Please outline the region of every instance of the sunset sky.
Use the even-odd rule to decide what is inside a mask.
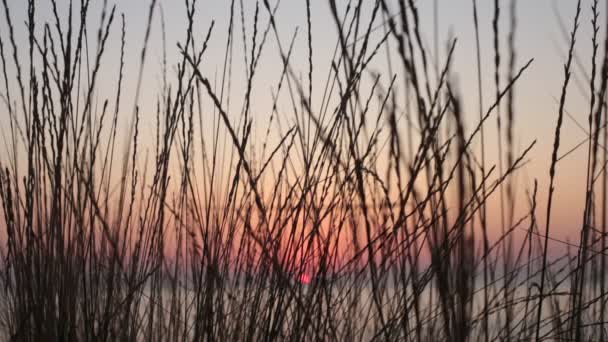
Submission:
[[[519,186],[517,204],[523,211],[527,209],[526,189],[531,189],[534,177],[539,180],[539,224],[544,228],[549,163],[562,81],[567,42],[555,13],[560,13],[567,31],[571,30],[576,1],[564,0],[519,0],[517,4],[517,67],[521,66],[531,58],[536,59],[516,87],[516,141],[520,151],[537,138],[538,142],[530,156],[530,163],[517,176]],[[445,61],[446,42],[449,37],[458,37],[453,67],[464,104],[470,130],[478,118],[476,66],[472,0],[438,0],[440,63]],[[117,14],[112,30],[107,53],[104,57],[105,71],[101,76],[99,88],[113,95],[117,75],[120,41],[120,13],[124,13],[126,21],[126,79],[123,107],[127,115],[132,108],[140,56],[149,8],[149,0],[122,0],[108,3],[117,5]],[[582,218],[586,162],[586,144],[558,164],[557,181],[553,220],[555,237],[577,240]],[[336,29],[327,1],[312,0],[313,80],[313,111],[320,100],[337,39]],[[200,45],[213,18],[216,23],[202,69],[211,77],[221,74],[230,9],[228,0],[200,0],[198,4],[194,32]],[[253,93],[253,114],[261,123],[253,126],[258,137],[264,134],[272,103],[271,90],[275,90],[281,70],[281,62],[273,33],[269,34],[256,75]],[[162,86],[161,66],[163,57],[161,17],[157,7],[154,16],[140,102],[143,131],[153,132],[155,101]],[[294,47],[293,67],[305,80],[307,71],[306,10],[305,1],[283,0],[277,12],[281,43],[285,50],[297,26],[299,30]],[[482,49],[484,113],[493,97],[492,1],[479,0],[479,9]],[[186,26],[184,2],[160,0],[165,22],[168,59],[170,77],[174,74],[173,66],[180,57],[175,43],[184,41]],[[587,127],[588,70],[580,70],[578,63],[574,68],[574,79],[570,86],[566,109],[583,127]],[[234,47],[233,92],[237,98],[233,108],[240,108],[245,74],[239,7],[237,0],[235,22],[236,41]],[[591,42],[591,1],[585,0],[576,48],[577,57],[581,59],[580,65],[589,65]],[[421,16],[423,38],[432,52],[434,47],[433,0],[419,0],[418,4]],[[23,47],[20,52],[25,58],[27,42],[24,24],[26,7],[15,0],[9,0],[18,40]],[[582,141],[586,134],[569,118],[565,118],[560,155]],[[102,1],[93,1],[90,20],[91,52],[95,43]],[[242,0],[245,7],[245,28],[250,50],[255,1]],[[496,151],[496,122],[494,114],[486,125],[487,150]],[[38,22],[47,21],[55,28],[48,1],[39,1]],[[386,56],[382,52],[375,60],[372,69],[385,72],[382,79],[385,85],[391,79],[386,70]],[[507,1],[501,1],[501,29],[505,38],[510,14]],[[506,41],[502,38],[502,84],[505,84],[507,56]],[[268,18],[267,12],[260,2],[260,34],[265,29]],[[65,1],[61,1],[58,8],[64,18],[67,12]],[[0,32],[4,38],[8,27],[1,19]],[[383,35],[382,28],[373,32],[376,41]],[[493,152],[488,152],[489,163],[496,161]],[[490,214],[496,213],[496,201],[492,201]],[[363,18],[369,18],[372,9],[368,6]],[[391,1],[393,13],[397,11],[397,1]],[[289,106],[283,105],[280,109],[290,112]],[[603,13],[599,25],[604,26]],[[382,21],[376,20],[374,27]]]

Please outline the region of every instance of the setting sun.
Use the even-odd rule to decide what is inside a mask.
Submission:
[[[312,278],[309,274],[305,273],[304,273],[300,275],[300,279],[299,279],[301,284],[305,285],[309,285],[311,282]]]

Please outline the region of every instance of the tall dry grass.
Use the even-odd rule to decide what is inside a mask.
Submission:
[[[480,340],[604,340],[606,193],[606,90],[608,86],[608,36],[601,50],[598,1],[592,1],[593,52],[589,84],[588,153],[585,211],[579,242],[559,241],[552,237],[552,207],[564,116],[579,27],[584,20],[579,0],[571,33],[554,137],[545,229],[540,231],[537,181],[524,194],[518,176],[536,142],[516,148],[517,86],[534,61],[517,61],[517,0],[509,1],[509,29],[505,35],[499,29],[502,2],[494,1],[492,24],[494,87],[490,104],[483,101],[480,31],[485,29],[475,0],[471,2],[476,44],[478,115],[473,121],[466,119],[462,90],[456,86],[453,58],[459,42],[451,38],[440,52],[436,2],[433,52],[426,43],[416,0],[337,3],[327,1],[338,36],[329,71],[313,64],[316,51],[311,1],[302,2],[306,11],[305,78],[293,61],[298,29],[284,42],[276,24],[281,2],[257,1],[253,12],[241,1],[230,0],[228,23],[214,23],[197,11],[197,0],[185,0],[187,28],[178,46],[179,59],[170,73],[165,50],[161,62],[162,83],[153,113],[144,112],[140,97],[154,18],[161,13],[163,43],[166,47],[162,6],[154,0],[149,4],[138,69],[132,76],[125,66],[127,19],[105,1],[99,14],[90,11],[91,1],[69,2],[67,19],[59,15],[56,0],[49,0],[55,22],[36,23],[37,1],[27,0],[27,43],[18,42],[11,5],[1,1],[7,30],[0,31],[0,60],[2,64],[3,134],[0,185],[2,209],[0,331],[4,340],[26,341],[339,340],[459,341]],[[280,76],[273,88],[268,121],[256,117],[252,97],[258,87],[267,87],[259,80],[260,64],[265,54],[279,55]],[[501,236],[491,241],[488,202],[499,196]],[[241,98],[232,90],[238,46],[242,45],[245,81]],[[117,69],[111,98],[105,98],[99,76]],[[497,122],[498,151],[489,151],[486,135],[490,119]],[[133,110],[125,110],[126,79],[136,77]],[[571,248],[567,254],[550,260],[547,247],[554,240]],[[210,75],[204,68],[211,53],[224,57],[218,74]],[[111,68],[107,46],[115,40],[120,47],[118,68]],[[224,51],[209,51],[210,41],[225,28]],[[152,139],[143,139],[142,118],[154,117]],[[500,41],[507,39],[508,62],[501,63]],[[388,69],[378,73],[371,65],[385,57]],[[90,32],[90,17],[99,15],[99,30]],[[516,210],[516,202],[530,203],[523,215]],[[125,118],[129,123],[124,137],[120,125]],[[490,164],[488,154],[496,154],[498,165]],[[515,239],[515,231],[525,230],[524,239]],[[194,26],[205,26],[201,37]]]

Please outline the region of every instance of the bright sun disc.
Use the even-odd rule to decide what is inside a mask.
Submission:
[[[301,283],[306,285],[310,284],[311,280],[311,276],[308,274],[302,274],[300,277],[300,281]]]

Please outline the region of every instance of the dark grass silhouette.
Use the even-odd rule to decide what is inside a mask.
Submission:
[[[164,50],[162,65],[162,87],[156,103],[154,146],[142,137],[139,97],[153,18],[161,5],[150,1],[128,134],[121,142],[118,116],[124,115],[126,19],[104,2],[102,13],[89,13],[90,0],[69,7],[69,18],[61,18],[52,0],[54,23],[36,23],[36,1],[27,0],[27,44],[17,44],[10,6],[3,0],[3,15],[9,29],[0,33],[6,155],[1,156],[0,200],[2,204],[0,326],[1,338],[12,341],[355,340],[461,341],[476,340],[605,340],[606,152],[607,139],[605,98],[608,86],[608,36],[601,49],[598,1],[592,1],[593,51],[589,81],[588,154],[585,212],[579,242],[557,241],[570,248],[567,254],[550,260],[551,212],[559,163],[561,132],[573,62],[584,63],[573,54],[579,27],[584,21],[579,0],[571,32],[554,137],[547,208],[537,207],[538,188],[536,180],[527,193],[517,193],[516,173],[523,167],[536,142],[528,142],[522,151],[515,148],[516,86],[534,61],[516,62],[517,1],[495,2],[492,22],[494,85],[492,103],[483,104],[480,28],[476,0],[472,0],[478,76],[479,117],[465,123],[460,91],[455,85],[452,61],[457,39],[448,40],[443,61],[435,38],[435,52],[425,47],[416,0],[401,0],[395,10],[385,1],[350,0],[343,12],[334,0],[327,1],[339,36],[321,97],[313,97],[315,41],[310,1],[306,0],[306,77],[300,77],[292,62],[297,29],[289,42],[281,41],[275,19],[280,2],[256,1],[251,20],[241,1],[229,1],[229,23],[209,23],[203,38],[194,35],[196,0],[185,1],[187,27],[173,74],[169,73]],[[253,134],[252,93],[260,85],[256,78],[263,51],[281,56],[281,74],[272,94],[272,108],[261,139]],[[99,74],[107,72],[107,43],[113,39],[120,39],[120,61],[113,98],[99,99]],[[221,73],[213,77],[203,72],[210,39],[224,25],[227,31]],[[231,97],[234,43],[243,45],[246,82],[242,98]],[[501,236],[492,242],[488,236],[488,200],[499,195]],[[484,129],[495,118],[498,129],[498,151],[488,151]],[[369,67],[386,50],[388,74],[380,75]],[[500,32],[501,4],[510,12],[508,33]],[[91,15],[102,16],[97,33],[86,29]],[[499,42],[507,41],[509,59],[501,64]],[[516,216],[515,201],[530,203],[524,216]],[[541,232],[536,212],[546,208],[546,228]],[[287,114],[279,110],[279,98],[291,105]],[[499,165],[489,165],[485,155],[495,153]],[[527,231],[523,239],[514,239],[517,230]],[[275,51],[265,49],[269,41],[277,43]],[[372,32],[382,29],[380,39],[372,39]],[[120,26],[120,38],[110,32]],[[97,46],[89,46],[95,33]]]

